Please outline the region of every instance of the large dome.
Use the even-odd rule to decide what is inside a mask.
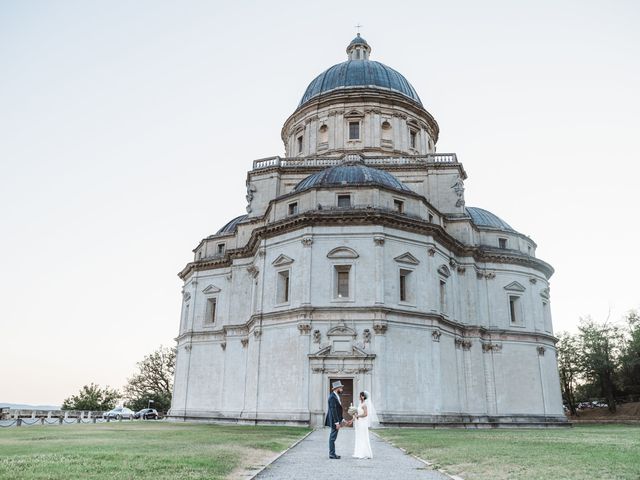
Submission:
[[[310,100],[325,93],[332,92],[340,89],[355,88],[370,88],[391,91],[401,94],[422,107],[422,103],[418,95],[413,87],[401,73],[379,62],[369,60],[369,53],[371,49],[366,40],[358,34],[351,42],[347,48],[349,60],[330,67],[314,79],[307,88],[299,104],[301,106]]]
[[[309,84],[300,102],[299,106],[322,94],[340,89],[353,88],[373,88],[397,92],[403,95],[412,101],[422,106],[422,102],[415,90],[402,74],[380,62],[368,60],[349,60],[342,63],[332,66],[317,77]]]
[[[347,162],[326,169],[311,175],[298,183],[294,189],[295,193],[316,187],[330,187],[350,185],[376,185],[406,192],[413,192],[393,175],[385,171],[369,167],[360,162]]]

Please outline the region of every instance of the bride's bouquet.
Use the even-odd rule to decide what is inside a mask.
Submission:
[[[353,406],[353,404],[350,404],[347,411],[350,416],[354,416],[354,415],[357,411],[357,407]]]

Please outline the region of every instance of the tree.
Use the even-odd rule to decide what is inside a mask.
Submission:
[[[558,335],[559,339],[557,343],[558,363],[562,394],[564,400],[567,404],[570,411],[571,415],[577,416],[576,390],[580,373],[579,367],[580,363],[581,342],[578,336],[567,332],[563,332]]]
[[[153,407],[160,411],[167,411],[170,407],[172,394],[176,355],[176,348],[161,347],[145,357],[142,361],[137,363],[139,371],[133,377],[129,378],[124,390],[130,408],[137,410],[148,407],[150,399],[153,403]]]
[[[581,367],[587,379],[599,384],[601,393],[606,398],[609,409],[613,414],[616,410],[615,393],[615,378],[620,362],[620,355],[623,339],[620,329],[607,321],[599,323],[588,317],[581,320],[579,327],[583,350],[581,357]]]
[[[626,341],[622,350],[621,361],[621,379],[625,392],[631,394],[640,394],[640,314],[636,311],[632,311],[627,314],[626,320],[628,328]]]
[[[92,384],[83,386],[78,395],[73,395],[63,401],[62,410],[79,410],[102,411],[110,410],[114,408],[118,399],[120,398],[120,393],[118,390],[109,388],[109,386],[102,388],[98,385],[91,383]]]

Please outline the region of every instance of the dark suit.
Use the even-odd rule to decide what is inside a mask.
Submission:
[[[329,456],[335,456],[335,440],[337,439],[338,431],[335,424],[340,424],[343,420],[343,412],[342,407],[335,393],[332,392],[328,399],[328,409],[325,421],[325,426],[331,426],[331,431],[329,439]]]

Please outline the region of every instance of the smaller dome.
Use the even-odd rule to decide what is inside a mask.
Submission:
[[[471,217],[472,222],[479,227],[496,229],[513,232],[516,232],[509,224],[493,213],[478,207],[466,207],[465,209],[467,214]]]
[[[382,170],[366,166],[363,162],[357,161],[350,161],[325,169],[306,178],[297,184],[293,191],[298,192],[317,187],[332,187],[348,185],[376,185],[406,192],[413,192],[393,175]]]
[[[223,235],[233,233],[237,231],[237,225],[244,220],[249,216],[246,214],[236,217],[223,226],[221,229],[216,232],[216,235]]]
[[[360,36],[360,33],[357,33],[357,36],[350,42],[349,46],[354,45],[367,45],[368,47],[368,44],[366,40]]]

